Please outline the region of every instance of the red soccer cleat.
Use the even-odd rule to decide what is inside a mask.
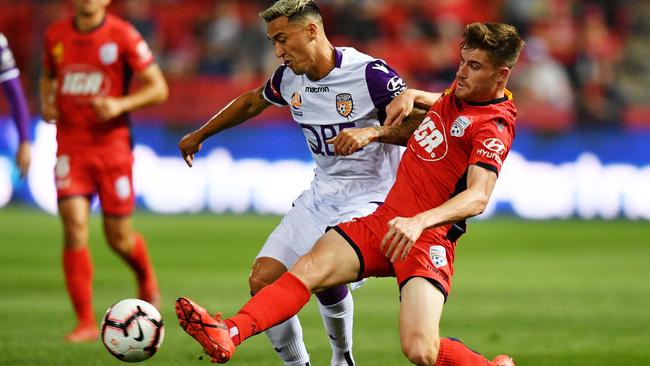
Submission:
[[[506,355],[497,355],[492,362],[494,366],[515,366],[515,364],[511,357],[510,357]]]
[[[95,324],[80,324],[72,331],[65,336],[65,340],[71,343],[93,342],[97,340],[99,335],[99,331]]]
[[[230,336],[230,333],[220,314],[213,317],[204,308],[187,298],[181,297],[176,302],[175,308],[179,323],[183,330],[198,341],[202,346],[205,352],[210,356],[213,363],[224,363],[230,360],[236,348]]]

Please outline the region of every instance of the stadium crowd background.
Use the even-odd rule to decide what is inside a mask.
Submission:
[[[400,73],[410,86],[432,90],[443,90],[454,77],[458,54],[459,35],[464,24],[475,21],[505,21],[516,25],[528,43],[510,85],[520,109],[519,126],[525,130],[547,134],[594,128],[650,129],[650,65],[647,61],[650,55],[650,2],[630,0],[488,0],[479,2],[468,0],[320,0],[320,4],[325,15],[326,29],[333,43],[338,46],[352,46],[387,61]],[[266,36],[265,25],[256,13],[273,1],[249,0],[113,0],[111,11],[133,23],[149,42],[170,84],[171,95],[168,103],[136,114],[138,120],[175,126],[201,123],[232,98],[264,81],[279,63]],[[32,115],[39,115],[37,94],[42,56],[42,36],[47,25],[69,13],[69,3],[63,0],[0,0],[0,28],[9,39],[29,95]],[[291,118],[285,109],[273,108],[263,114],[263,122]],[[7,111],[4,99],[0,104],[0,110]]]

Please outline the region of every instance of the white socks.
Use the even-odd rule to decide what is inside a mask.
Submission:
[[[352,344],[353,315],[354,305],[352,295],[348,292],[342,301],[332,305],[322,305],[319,301],[319,306],[323,322],[333,351],[331,366],[351,366],[355,364],[351,354]],[[265,332],[275,350],[286,366],[303,366],[309,363],[310,359],[304,343],[301,323],[296,315],[286,321],[269,329]]]
[[[298,317],[294,315],[290,319],[267,330],[265,332],[275,350],[286,366],[303,366],[309,363],[309,357],[303,339],[303,335],[301,325]]]
[[[352,341],[353,316],[354,304],[351,294],[348,292],[344,299],[337,303],[332,305],[322,305],[319,301],[319,306],[323,321],[325,327],[332,347],[333,353],[331,366],[348,366],[355,365],[351,355]]]

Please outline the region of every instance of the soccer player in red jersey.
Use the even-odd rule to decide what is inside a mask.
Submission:
[[[150,105],[163,102],[168,94],[166,82],[147,45],[138,32],[128,23],[105,12],[111,0],[73,0],[74,16],[54,23],[47,30],[44,42],[44,70],[41,80],[41,97],[43,120],[56,123],[58,148],[55,172],[58,206],[64,229],[63,265],[66,285],[78,320],[78,326],[65,337],[70,342],[94,341],[98,334],[92,304],[92,278],[93,268],[87,244],[90,198],[97,193],[102,207],[104,232],[109,245],[133,270],[137,278],[140,298],[158,306],[160,292],[144,238],[132,229],[131,216],[135,202],[132,181],[132,166],[133,160],[128,112]],[[136,91],[128,92],[131,75],[137,76],[141,86]]]
[[[291,270],[256,294],[236,315],[223,321],[219,315],[213,317],[202,307],[184,297],[177,299],[176,310],[181,327],[201,344],[214,362],[227,362],[242,341],[292,316],[306,304],[311,292],[372,276],[395,276],[401,291],[400,336],[403,353],[413,363],[419,365],[507,366],[515,364],[508,356],[501,355],[491,361],[471,350],[458,340],[439,337],[439,323],[444,303],[450,291],[455,247],[458,239],[465,231],[467,218],[480,214],[485,209],[503,163],[510,149],[515,133],[516,110],[506,84],[524,43],[513,26],[499,23],[474,23],[467,26],[460,49],[461,62],[453,85],[442,94],[407,90],[392,101],[387,112],[388,126],[377,127],[369,140],[393,143],[407,143],[407,148],[400,163],[396,181],[383,204],[373,214],[338,225],[321,237],[310,252],[299,259]],[[414,105],[431,107],[416,131],[400,128],[400,121],[409,114]],[[350,141],[344,134],[333,141],[337,153],[347,154]]]

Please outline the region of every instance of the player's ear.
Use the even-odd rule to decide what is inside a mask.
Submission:
[[[505,66],[500,66],[497,71],[498,75],[498,81],[501,82],[507,81],[508,78],[511,72],[511,70],[509,67]]]
[[[318,32],[319,27],[317,23],[312,21],[310,21],[307,25],[307,31],[308,37],[311,41],[312,40],[316,39]]]

